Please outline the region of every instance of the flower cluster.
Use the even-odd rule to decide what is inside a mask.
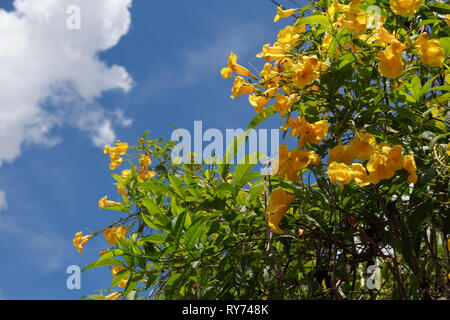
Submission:
[[[411,183],[416,183],[418,178],[416,172],[417,168],[415,162],[414,155],[402,155],[403,149],[402,145],[396,145],[392,146],[386,143],[377,144],[375,137],[368,133],[357,135],[346,146],[341,142],[335,147],[330,149],[327,161],[329,163],[328,174],[330,181],[334,184],[340,184],[341,191],[345,184],[349,184],[353,179],[358,186],[366,186],[370,184],[376,184],[383,180],[392,178],[397,170],[405,169],[409,174],[408,181]],[[365,168],[362,163],[368,160]],[[352,163],[355,159],[362,162]]]
[[[140,155],[138,166],[131,165],[133,169],[125,169],[121,171],[119,182],[117,184],[116,182],[118,195],[122,195],[126,198],[129,197],[126,191],[128,183],[133,177],[133,171],[137,172],[137,179],[140,181],[153,178],[157,173],[149,169],[152,162],[148,151],[147,151]],[[104,153],[110,155],[110,169],[113,170],[120,166],[123,160],[122,156],[127,154],[129,148],[128,143],[117,141],[115,147],[105,146]],[[111,227],[103,229],[104,237],[110,245],[117,245],[117,239],[124,239],[128,232],[127,227]],[[87,241],[92,238],[94,234],[83,236],[81,232],[75,234],[73,241],[74,247],[81,253],[83,252],[83,248]],[[99,209],[104,209],[109,207],[122,206],[123,204],[119,202],[108,200],[108,196],[106,195],[98,201]],[[106,253],[109,249],[101,252],[101,254]],[[122,285],[125,282],[121,282]]]
[[[123,160],[121,156],[127,153],[128,149],[128,143],[124,142],[117,141],[115,147],[111,147],[107,144],[104,149],[104,153],[107,154],[109,153],[110,157],[110,162],[111,162],[109,166],[111,170],[113,170],[120,166]]]
[[[310,164],[321,164],[322,160],[315,152],[313,148],[328,138],[329,125],[326,118],[330,116],[330,112],[320,113],[320,98],[318,100],[316,120],[308,123],[306,115],[299,110],[304,104],[303,95],[321,91],[321,77],[330,70],[331,60],[335,59],[338,53],[344,54],[346,50],[355,56],[353,67],[357,69],[364,64],[362,60],[369,54],[378,62],[377,69],[381,77],[397,79],[406,74],[405,69],[411,65],[420,63],[435,68],[443,66],[447,57],[439,39],[430,39],[429,33],[413,34],[406,34],[393,29],[392,24],[388,24],[388,15],[382,14],[373,19],[362,0],[354,0],[345,4],[334,0],[323,15],[310,10],[317,17],[326,17],[330,24],[321,34],[322,42],[317,44],[318,51],[307,50],[308,37],[303,35],[307,32],[305,17],[297,18],[294,24],[286,26],[278,33],[276,42],[265,44],[257,57],[265,59],[264,67],[257,78],[247,69],[237,64],[237,56],[231,52],[227,65],[221,72],[223,78],[229,78],[236,74],[232,90],[232,98],[236,99],[241,95],[249,95],[249,101],[257,113],[266,117],[270,107],[272,112],[279,112],[281,119],[287,122],[279,127],[285,131],[290,130],[290,137],[297,137],[298,147],[289,151],[285,144],[280,147],[279,158],[272,172],[284,179],[295,181],[299,180],[299,173]],[[353,181],[360,186],[378,183],[383,180],[392,178],[397,170],[404,169],[409,172],[408,182],[416,183],[418,179],[414,155],[402,155],[404,148],[400,145],[391,146],[386,143],[378,144],[373,136],[367,133],[357,133],[358,128],[354,128],[351,133],[356,137],[345,146],[340,140],[328,152],[328,172],[331,183],[344,185]],[[390,0],[390,8],[393,16],[414,17],[424,2],[420,1]],[[330,49],[335,37],[341,30],[351,34],[344,45],[340,42],[334,46],[334,53]],[[284,10],[279,6],[274,21],[299,13],[299,9]],[[300,112],[298,117],[291,117],[294,111]],[[252,78],[248,82],[245,77]]]

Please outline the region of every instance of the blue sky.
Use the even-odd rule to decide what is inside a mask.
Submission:
[[[273,43],[277,33],[287,21],[272,23],[277,8],[269,0],[187,1],[163,1],[133,0],[128,20],[124,7],[114,10],[94,5],[108,0],[60,0],[65,4],[57,4],[52,0],[41,1],[25,0],[22,8],[15,8],[10,0],[1,0],[0,6],[0,87],[11,88],[0,93],[8,98],[0,99],[0,212],[0,299],[76,299],[109,286],[111,277],[106,267],[82,273],[81,290],[67,290],[65,269],[70,265],[85,266],[99,257],[99,251],[108,247],[106,241],[99,237],[90,241],[81,256],[71,244],[75,232],[99,229],[118,217],[118,213],[98,210],[98,200],[108,194],[113,200],[116,192],[108,167],[108,160],[101,150],[102,143],[113,137],[130,143],[147,130],[151,130],[150,137],[170,139],[172,129],[169,123],[192,131],[194,120],[202,120],[204,129],[245,128],[255,113],[245,96],[235,100],[230,99],[232,80],[220,79],[220,69],[225,65],[230,50],[236,53],[240,64],[247,66],[248,61],[260,69],[264,62],[255,57],[265,43]],[[65,6],[76,3],[81,9],[81,29],[67,32],[65,25],[56,23],[65,20],[64,7],[59,11],[50,6]],[[59,52],[59,41],[67,42],[74,51],[70,53]],[[39,26],[32,29],[39,41],[24,40],[34,23]],[[264,125],[273,129],[280,123],[278,116]],[[18,19],[13,10],[21,10],[27,14]],[[8,75],[2,67],[2,61],[12,71]],[[52,18],[41,20],[51,8]],[[13,51],[2,59],[2,49]],[[292,1],[283,1],[286,7],[292,7]],[[107,31],[99,31],[102,21]],[[54,89],[53,85],[62,85],[64,89]],[[112,30],[107,24],[111,21],[115,23]]]

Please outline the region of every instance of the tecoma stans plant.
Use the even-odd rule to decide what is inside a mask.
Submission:
[[[85,236],[77,232],[73,243],[79,251],[97,235],[104,235],[111,246],[102,251],[99,258],[84,269],[108,266],[113,269],[111,286],[88,298],[98,299],[450,299],[450,205],[449,134],[450,122],[449,101],[450,5],[439,1],[369,0],[337,1],[312,1],[303,8],[277,9],[274,25],[290,24],[280,28],[277,38],[254,51],[261,60],[260,73],[237,64],[238,57],[232,53],[217,74],[230,82],[232,99],[248,99],[250,108],[255,108],[254,118],[249,120],[248,129],[253,129],[270,117],[280,118],[280,128],[284,134],[278,157],[270,161],[271,169],[263,173],[249,160],[253,157],[262,158],[261,154],[248,154],[236,165],[220,163],[173,163],[170,156],[175,142],[149,138],[146,132],[135,144],[120,142],[104,151],[110,155],[110,169],[124,171],[112,174],[118,191],[118,201],[100,200],[99,207],[118,211],[123,215],[104,229]],[[235,145],[230,145],[223,157],[236,157]],[[370,270],[376,270],[378,281],[369,285]],[[235,139],[236,146],[246,142],[242,135]]]

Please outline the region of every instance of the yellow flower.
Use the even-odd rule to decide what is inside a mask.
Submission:
[[[128,269],[126,267],[122,267],[118,265],[114,265],[116,266],[111,267],[111,272],[113,277],[117,275],[120,271]]]
[[[292,80],[295,86],[301,89],[310,84],[320,77],[321,64],[316,56],[312,56],[310,57],[304,56],[301,61],[297,63],[290,66],[289,65],[286,67],[292,71]]]
[[[106,296],[105,297],[106,300],[117,300],[122,294],[119,292],[114,292]]]
[[[376,184],[380,182],[381,180],[390,179],[395,173],[389,165],[388,158],[384,152],[375,152],[370,158],[369,162],[367,164],[367,169],[369,172],[369,178],[372,183]]]
[[[329,156],[327,159],[327,163],[329,164],[333,162],[344,163],[348,165],[349,165],[353,162],[354,156],[349,151],[349,150],[348,146],[342,145],[344,144],[340,141],[339,140],[339,144],[335,147],[329,150]]]
[[[126,189],[126,187],[119,185],[117,187],[117,191],[119,196],[123,194],[124,196],[128,198],[128,194],[125,192],[124,192]]]
[[[276,65],[271,65],[270,63],[266,63],[264,66],[263,70],[261,71],[260,76],[262,79],[262,81],[260,81],[260,85],[264,88],[273,88],[278,87],[278,84],[280,80],[278,69]]]
[[[117,243],[117,239],[121,240],[124,239],[128,231],[126,228],[122,227],[111,227],[109,228],[105,228],[103,232],[105,238],[110,245],[116,245]]]
[[[245,83],[245,80],[241,77],[239,76],[235,78],[234,84],[232,90],[232,94],[231,98],[236,100],[239,95],[249,94],[258,90],[251,85],[247,83]]]
[[[120,271],[128,269],[126,267],[116,266],[115,266],[111,268],[111,272],[113,277],[117,275]],[[117,284],[119,288],[125,288],[128,281],[129,277],[124,277]]]
[[[300,127],[300,134],[298,142],[298,147],[303,148],[307,142],[316,145],[323,141],[328,134],[328,130],[329,128],[327,120],[321,120],[311,124],[305,121],[304,126]]]
[[[298,27],[292,26],[286,26],[284,29],[280,30],[277,36],[277,42],[273,45],[276,46],[280,46],[288,50],[293,49],[291,48],[295,47],[296,43],[300,37],[300,33],[304,32],[305,30],[305,26],[303,25]]]
[[[344,184],[348,184],[351,182],[352,178],[352,173],[350,168],[345,163],[341,163],[333,162],[329,165],[327,172],[330,180],[335,186],[338,183],[340,183],[340,189],[342,192]]]
[[[395,14],[403,16],[409,16],[414,14],[417,12],[423,1],[421,0],[390,0],[390,5],[391,9]]]
[[[82,236],[82,232],[77,232],[73,240],[73,244],[74,246],[78,251],[81,255],[83,252],[83,248],[87,241],[93,237],[93,235],[90,235]]]
[[[283,231],[279,228],[279,224],[284,215],[295,198],[295,196],[285,191],[284,189],[278,188],[273,191],[270,195],[267,209],[269,213],[268,216],[268,223],[270,227],[273,231],[282,235]]]
[[[129,277],[124,277],[124,278],[120,280],[118,284],[117,284],[119,288],[125,288],[128,282]]]
[[[330,18],[333,19],[334,19],[335,15],[342,9],[342,5],[336,0],[334,0],[332,5],[329,7],[327,12]]]
[[[334,38],[333,37],[331,33],[326,33],[326,34],[323,38],[321,45],[321,51],[325,52],[328,51],[331,44]],[[337,55],[338,51],[338,50],[336,50],[335,52]]]
[[[116,148],[119,154],[119,155],[123,155],[127,153],[128,149],[128,143],[124,142],[120,142],[118,139],[116,143]]]
[[[442,16],[445,18],[446,23],[450,26],[450,14],[446,14]]]
[[[437,67],[441,65],[445,60],[445,53],[443,48],[438,40],[434,39],[428,40],[428,33],[422,33],[416,41],[415,44],[415,48],[418,50],[420,58],[423,63],[428,65],[432,67]]]
[[[278,21],[280,19],[288,17],[293,15],[298,9],[293,9],[283,10],[281,6],[280,5],[277,9],[277,14],[274,19],[274,22]]]
[[[320,157],[313,151],[309,151],[309,157],[310,163],[314,165],[318,165],[322,163],[322,161]]]
[[[113,170],[117,168],[121,164],[123,159],[119,156],[126,154],[128,149],[128,144],[125,142],[120,142],[118,139],[115,147],[111,147],[107,144],[104,149],[104,154],[110,154],[110,162],[111,162],[109,166],[111,170]]]
[[[119,159],[111,160],[111,162],[109,166],[110,169],[113,170],[120,166],[120,164],[121,164],[123,160],[122,158],[117,158]]]
[[[364,166],[360,163],[353,163],[351,167],[351,174],[355,182],[358,186],[366,186],[370,184],[370,181],[368,177],[367,172]]]
[[[238,64],[237,63],[237,56],[233,53],[231,52],[228,59],[227,66],[221,70],[221,76],[226,79],[231,77],[233,71],[238,74],[244,76],[248,76],[257,79],[248,69]]]
[[[265,57],[264,58],[266,62],[273,61],[281,60],[285,58],[288,50],[280,46],[275,46],[275,45],[271,47],[270,44],[265,44],[262,49],[262,52],[261,52],[255,56],[259,58]]]
[[[302,115],[296,119],[290,118],[289,117],[286,125],[281,127],[281,130],[285,131],[289,128],[291,128],[290,136],[294,137],[298,135],[300,136],[298,142],[298,148],[303,149],[307,141],[312,144],[317,144],[321,142],[327,136],[329,127],[327,121],[328,120],[321,120],[316,122],[312,124],[306,121],[306,120]]]
[[[361,0],[352,0],[349,5],[344,5],[342,11],[341,9],[342,14],[339,20],[341,26],[353,32],[363,33],[366,31],[367,27],[368,14],[362,11],[357,8],[361,4]]]
[[[275,88],[271,88],[273,89],[269,89],[261,95],[259,95],[253,94],[249,96],[249,101],[251,105],[255,108],[256,112],[257,112],[266,116],[265,111],[264,109],[267,104],[273,97],[273,91],[277,89]]]
[[[299,180],[298,172],[303,169],[307,167],[310,162],[310,153],[306,150],[293,149],[289,151],[286,144],[282,144],[279,148],[279,155],[273,166],[271,171],[271,175],[277,175],[284,179],[288,179],[291,181],[295,181]]]
[[[127,170],[122,170],[121,175],[122,179],[127,179],[131,177],[132,175],[132,170],[126,169]]]
[[[416,173],[417,169],[417,168],[413,154],[408,155],[404,156],[404,169],[410,173],[408,177],[408,181],[411,183],[417,183],[418,177]]]
[[[274,110],[278,112],[280,112],[280,117],[283,118],[286,114],[286,113],[290,111],[291,106],[297,97],[297,95],[293,94],[295,95],[286,96],[279,93],[277,93],[276,98],[275,96],[276,102],[273,106]]]
[[[153,178],[156,174],[156,172],[148,170],[149,169],[145,167],[141,167],[138,173],[138,179],[149,179]]]
[[[151,161],[150,157],[146,154],[144,154],[140,156],[139,162],[142,166],[146,167],[150,166],[151,162]]]
[[[400,41],[394,39],[391,43],[386,49],[379,52],[379,55],[381,60],[378,66],[379,71],[382,76],[390,78],[396,78],[400,77],[402,73],[404,68],[404,64],[402,60],[402,52],[405,47]]]
[[[368,160],[374,152],[374,148],[376,145],[376,141],[374,137],[369,133],[364,133],[357,135],[349,142],[348,146],[348,150],[350,154],[357,159],[361,161]]]
[[[111,206],[120,205],[121,203],[113,201],[107,200],[107,196],[106,196],[99,200],[99,208],[101,208],[101,209],[105,207]]]
[[[383,153],[384,151],[387,156],[388,166],[391,170],[396,171],[402,169],[404,166],[404,158],[402,155],[403,148],[399,145],[396,145],[392,147],[388,146],[384,146],[382,147]]]
[[[388,31],[383,27],[379,27],[381,28],[374,29],[372,33],[372,36],[367,39],[368,42],[372,42],[374,41],[378,44],[385,46],[390,44],[392,41],[396,39],[397,38]]]

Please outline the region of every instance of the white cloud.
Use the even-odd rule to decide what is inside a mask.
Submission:
[[[7,204],[6,195],[4,191],[0,190],[0,211],[6,210],[8,206]],[[1,219],[1,215],[0,217]]]
[[[24,144],[38,144],[50,147],[60,142],[60,137],[52,135],[52,131],[55,127],[67,124],[74,125],[90,136],[94,144],[99,146],[105,142],[112,142],[115,138],[113,126],[118,125],[129,125],[131,121],[116,111],[110,111],[99,105],[96,101],[105,91],[119,89],[126,92],[131,89],[132,79],[124,68],[116,65],[108,66],[98,58],[98,54],[113,47],[128,32],[131,21],[129,9],[133,0],[42,0],[14,0],[14,11],[0,10],[0,166],[3,161],[11,161],[20,155]],[[70,30],[67,26],[67,19],[71,17],[67,12],[67,8],[74,4],[80,7],[81,30]]]

